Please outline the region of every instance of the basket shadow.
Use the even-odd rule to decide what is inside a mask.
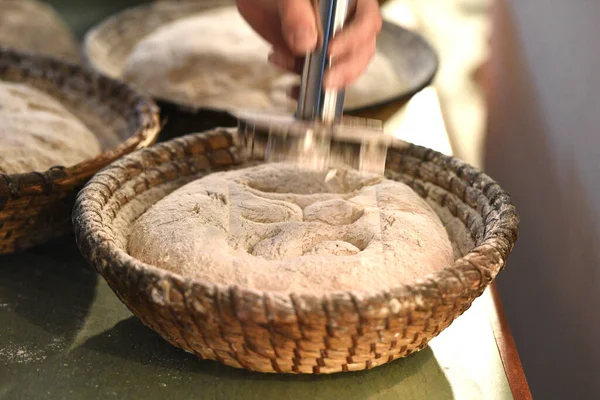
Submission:
[[[386,399],[408,398],[417,400],[431,398],[432,394],[439,399],[453,399],[452,390],[431,349],[427,348],[406,358],[366,371],[328,375],[293,375],[257,373],[233,368],[208,360],[200,360],[194,356],[170,345],[157,334],[143,325],[137,318],[132,317],[119,323],[112,329],[90,339],[81,346],[88,351],[90,350],[129,360],[126,364],[129,370],[147,370],[147,366],[153,369],[171,371],[179,377],[177,390],[184,392],[196,392],[201,390],[205,398],[238,398],[243,391],[243,399],[283,398],[287,399],[324,398],[365,399],[369,398]],[[136,377],[135,372],[128,372]]]
[[[3,306],[32,324],[41,328],[45,331],[68,341],[74,337],[86,316],[95,296],[95,291],[98,275],[82,260],[73,236],[69,235],[25,251],[0,256],[0,299]]]
[[[23,252],[0,256],[0,375],[17,376],[20,371],[28,366],[37,365],[44,360],[65,350],[71,345],[84,321],[95,297],[97,276],[85,263],[81,257],[72,236],[67,236]]]

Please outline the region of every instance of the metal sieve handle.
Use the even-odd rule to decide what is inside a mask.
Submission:
[[[316,120],[329,124],[339,121],[342,115],[344,99],[344,90],[339,91],[323,90],[323,77],[327,68],[331,66],[331,61],[327,55],[327,50],[332,39],[343,27],[347,19],[354,11],[356,0],[312,0],[317,22],[318,40],[317,46],[314,52],[307,54],[301,81],[296,118],[304,120]]]

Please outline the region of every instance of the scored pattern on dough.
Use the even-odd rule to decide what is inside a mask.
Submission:
[[[105,278],[117,295],[141,320],[171,343],[201,357],[216,360],[231,366],[265,372],[308,373],[325,373],[360,370],[377,366],[407,355],[422,348],[468,308],[501,270],[517,238],[518,217],[507,193],[486,175],[460,161],[420,147],[398,142],[390,150],[387,162],[388,177],[404,182],[433,204],[450,228],[455,221],[460,221],[468,234],[463,237],[453,234],[453,240],[460,241],[459,250],[465,255],[425,282],[410,286],[401,286],[368,296],[361,296],[351,292],[322,296],[299,295],[281,296],[210,284],[182,277],[147,265],[126,254],[127,221],[135,221],[153,203],[194,178],[240,162],[230,132],[218,130],[200,135],[193,135],[138,152],[119,161],[98,174],[83,191],[74,210],[76,233],[82,254]]]
[[[368,292],[382,290],[401,283],[411,284],[451,264],[453,260],[452,246],[441,222],[429,205],[404,184],[351,170],[340,170],[320,172],[302,170],[288,164],[264,164],[259,166],[208,175],[184,186],[161,200],[135,222],[129,240],[128,251],[134,257],[142,261],[191,278],[213,283],[281,293],[321,293],[345,290]]]
[[[299,187],[295,186],[279,196],[272,190],[265,188],[260,189],[252,180],[248,182],[243,182],[242,187],[251,189],[248,195],[265,201],[261,202],[244,201],[231,206],[239,209],[239,217],[260,224],[276,224],[276,227],[266,227],[263,234],[258,233],[261,238],[248,252],[256,256],[266,256],[272,248],[274,242],[286,243],[281,225],[285,226],[285,222],[301,222],[328,225],[332,227],[352,226],[364,213],[364,207],[349,203],[346,199],[351,198],[360,188],[349,189],[341,192],[318,187],[317,191],[308,195],[298,191]],[[356,254],[365,249],[370,241],[365,241],[361,243],[343,238],[346,234],[339,232],[332,232],[334,237],[320,236],[303,247],[301,253],[293,256],[299,256],[307,254],[347,255]],[[255,247],[263,245],[264,251],[257,251]],[[260,225],[254,225],[253,228],[260,229]],[[366,182],[367,185],[375,182]]]

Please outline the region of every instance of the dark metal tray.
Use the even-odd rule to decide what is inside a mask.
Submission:
[[[123,6],[124,10],[113,14],[103,20],[91,29],[85,39],[84,53],[89,64],[99,71],[118,79],[121,73],[122,66],[127,56],[141,39],[163,25],[194,13],[200,13],[211,8],[232,4],[233,0],[206,0],[194,2],[181,2],[180,6],[167,8],[154,7],[150,4],[143,4],[135,7],[125,8],[133,2],[131,0]],[[398,77],[403,84],[398,86],[397,91],[390,97],[369,99],[357,108],[344,110],[347,114],[354,115],[361,114],[391,103],[397,104],[405,101],[431,83],[437,71],[438,59],[436,52],[421,35],[390,22],[385,22],[377,43],[378,51],[391,61]],[[201,131],[219,126],[235,126],[237,121],[231,114],[224,110],[205,107],[193,107],[175,102],[168,99],[156,98],[163,116],[167,121],[166,132],[162,139],[185,133]],[[110,49],[99,54],[93,51],[96,48]],[[115,8],[106,6],[113,12]]]

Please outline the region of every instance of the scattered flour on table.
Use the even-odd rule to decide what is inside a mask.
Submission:
[[[36,348],[31,348],[21,345],[10,345],[0,348],[0,362],[7,364],[26,364],[40,362],[46,360],[48,351],[53,351],[62,346],[62,340],[55,340],[44,349]]]

